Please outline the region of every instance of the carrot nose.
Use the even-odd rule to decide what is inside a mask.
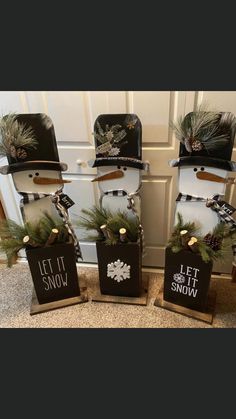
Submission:
[[[121,170],[115,170],[117,171],[110,172],[103,175],[97,177],[92,180],[92,182],[101,181],[110,180],[120,178],[124,176],[124,172]]]
[[[70,180],[60,179],[48,178],[44,177],[40,177],[38,176],[33,178],[33,182],[36,184],[42,185],[57,184],[71,183],[71,181]]]
[[[196,177],[201,180],[205,180],[210,181],[221,183],[227,183],[227,179],[226,179],[222,177],[209,172],[203,171],[199,171],[196,173]]]

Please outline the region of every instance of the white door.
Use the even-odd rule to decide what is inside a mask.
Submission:
[[[137,114],[142,122],[143,132],[143,160],[150,160],[150,172],[143,175],[142,200],[142,221],[145,233],[146,253],[143,260],[143,265],[151,267],[163,267],[165,247],[171,232],[173,225],[175,206],[175,200],[178,192],[177,185],[178,168],[169,168],[168,160],[178,157],[179,143],[174,137],[169,125],[171,120],[175,119],[180,115],[191,111],[202,99],[206,99],[212,106],[222,111],[231,110],[236,116],[236,92],[172,92],[167,91],[101,92],[64,92],[0,92],[0,109],[1,115],[10,112],[22,113],[44,112],[52,118],[54,124],[58,146],[60,159],[68,164],[68,171],[63,175],[73,182],[66,184],[64,190],[76,203],[70,210],[70,215],[75,225],[82,208],[88,208],[99,202],[99,194],[97,185],[91,182],[97,170],[89,167],[87,161],[95,157],[93,137],[93,125],[97,116],[102,113],[124,113],[133,112]],[[12,183],[11,176],[0,176],[0,194],[7,216],[21,223],[21,218],[18,205],[19,197],[15,191]],[[94,243],[85,242],[85,232],[77,229],[85,262],[96,262],[96,252]],[[229,254],[229,263],[223,266],[217,266],[218,271],[230,272],[231,266],[231,258]],[[236,205],[236,200],[233,187],[228,194],[233,205]]]

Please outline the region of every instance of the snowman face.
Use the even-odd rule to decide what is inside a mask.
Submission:
[[[18,192],[35,193],[53,193],[62,188],[64,184],[60,183],[62,179],[61,172],[53,170],[45,170],[37,169],[35,170],[27,170],[13,173],[12,176],[15,187]],[[40,181],[44,182],[43,179],[47,178],[55,180],[55,183],[49,184],[39,184],[35,182]]]
[[[216,194],[220,194],[224,195],[225,191],[226,184],[213,181],[204,180],[197,178],[197,173],[200,172],[210,173],[221,177],[225,179],[228,172],[225,170],[212,167],[204,166],[185,166],[179,168],[179,190],[182,194],[186,194],[205,198],[209,198]]]
[[[123,172],[123,176],[121,177],[107,180],[99,181],[99,189],[103,192],[114,190],[123,190],[129,193],[137,191],[139,189],[141,178],[140,170],[135,168],[123,166],[104,166],[102,167],[98,167],[98,177],[110,173],[117,171]]]

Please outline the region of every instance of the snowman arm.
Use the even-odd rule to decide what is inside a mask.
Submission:
[[[148,161],[144,161],[143,164],[143,169],[141,170],[148,172],[150,171],[150,162]]]
[[[236,171],[236,162],[232,161],[231,160],[230,164],[232,171]]]

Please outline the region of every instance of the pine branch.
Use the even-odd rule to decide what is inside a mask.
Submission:
[[[117,124],[112,126],[111,126],[110,130],[114,133],[115,133],[121,128],[123,127],[119,124]]]
[[[177,223],[175,226],[171,236],[168,242],[168,246],[172,248],[181,249],[179,250],[183,249],[183,247],[181,241],[180,231],[183,230],[187,230],[190,236],[191,235],[196,235],[199,229],[200,228],[194,224],[196,223],[190,222],[184,222],[182,215],[178,212],[177,215]]]
[[[10,239],[5,239],[0,241],[0,250],[4,252],[6,254],[7,260],[7,266],[10,267],[12,266],[12,261],[14,256],[16,256],[19,251],[20,250],[24,247],[22,241],[12,238],[8,238]]]
[[[222,223],[218,223],[211,233],[209,234],[219,239],[220,244],[219,249],[215,250],[203,239],[206,239],[199,234],[199,227],[192,222],[184,222],[182,215],[179,213],[177,213],[177,223],[174,228],[171,236],[167,245],[175,254],[182,250],[188,250],[183,244],[181,238],[180,232],[183,230],[187,230],[190,236],[196,237],[198,245],[198,252],[201,256],[202,260],[207,263],[212,260],[222,259],[229,248],[231,244],[229,241],[232,232],[230,232],[229,228],[226,224]],[[235,243],[236,241],[236,233],[235,235]]]
[[[19,240],[22,240],[25,235],[27,234],[27,230],[25,226],[19,225],[14,221],[9,219],[7,220],[2,220],[0,223],[0,236],[2,239],[10,237],[15,237]]]
[[[127,134],[125,130],[123,128],[122,130],[118,132],[115,134],[112,142],[116,144],[120,142],[121,142],[121,141]]]
[[[209,152],[213,149],[217,149],[224,146],[228,141],[228,134],[223,129],[219,134],[220,113],[218,112],[209,111],[207,106],[204,102],[195,111],[190,113],[185,116],[181,116],[178,118],[176,123],[172,122],[169,124],[175,133],[176,137],[179,141],[185,145],[188,152],[192,152],[191,141],[196,140],[200,141],[205,147]]]
[[[28,235],[34,243],[40,247],[44,247],[50,235],[53,228],[56,228],[59,232],[57,239],[56,238],[55,243],[66,243],[69,239],[69,235],[67,230],[63,222],[59,220],[54,219],[45,212],[44,215],[37,223],[30,223],[28,222],[23,225],[18,225],[15,221],[11,220],[2,220],[0,223],[0,249],[6,254],[8,261],[8,266],[11,266],[11,261],[13,256],[17,255],[20,249],[25,248],[29,248],[29,246],[23,242],[23,238]]]
[[[104,133],[103,129],[102,129],[100,124],[98,120],[97,122],[97,125],[98,131],[101,137],[102,136],[104,135]]]
[[[230,236],[230,229],[227,224],[223,223],[224,222],[219,222],[215,227],[212,232],[211,234],[214,236],[221,238],[223,238],[222,239]]]
[[[82,209],[81,213],[85,215],[86,216],[81,216],[80,219],[77,224],[78,226],[87,230],[94,230],[100,233],[100,226],[104,224],[106,224],[107,219],[111,216],[111,212],[108,210],[98,207],[94,206],[90,209]]]
[[[31,127],[26,127],[26,125],[18,122],[16,118],[16,114],[11,113],[1,118],[0,123],[0,156],[4,157],[9,155],[17,160],[17,150],[21,148],[25,149],[36,148],[38,143],[34,136],[33,131]]]
[[[116,237],[114,236],[113,238],[109,239],[110,238],[106,239],[105,243],[108,245],[116,245],[118,242],[118,237]]]
[[[130,219],[128,218],[126,213],[119,211],[118,212],[118,213],[111,216],[107,221],[107,225],[110,230],[119,238],[119,232],[120,228],[124,228],[126,229],[127,239],[132,242],[137,242],[138,238],[139,230],[139,222],[137,218],[135,219]]]
[[[104,241],[108,244],[113,244],[119,242],[119,231],[121,227],[126,229],[127,238],[129,242],[137,242],[139,235],[139,223],[138,219],[129,219],[126,213],[118,211],[119,212],[115,214],[108,210],[99,207],[93,206],[92,209],[83,209],[82,212],[85,216],[81,216],[79,221],[77,223],[78,226],[87,230],[93,230],[98,233],[95,235],[86,237],[86,240]],[[106,239],[101,231],[100,227],[105,224],[112,234],[112,238]]]

